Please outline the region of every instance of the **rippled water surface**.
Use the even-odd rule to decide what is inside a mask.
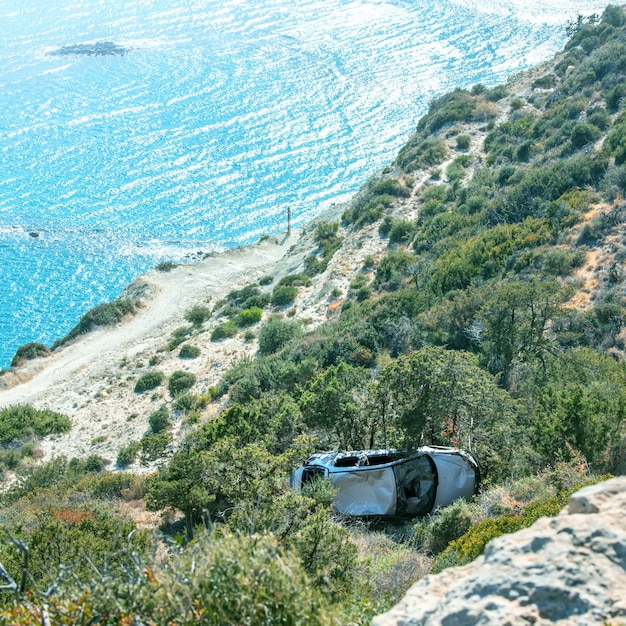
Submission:
[[[18,346],[32,339],[48,343],[66,333],[90,307],[118,296],[125,283],[163,259],[185,259],[192,253],[250,243],[263,234],[282,231],[287,205],[300,223],[353,193],[369,174],[391,160],[432,98],[456,86],[498,83],[514,72],[547,58],[564,44],[563,24],[578,12],[589,13],[603,6],[590,1],[444,0],[438,2],[353,0],[0,0],[0,367],[6,367]],[[48,54],[62,45],[110,40],[130,50],[125,56],[57,56]]]

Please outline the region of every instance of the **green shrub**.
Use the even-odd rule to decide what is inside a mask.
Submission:
[[[532,84],[532,89],[551,89],[556,85],[557,79],[553,74],[548,74],[535,80]]]
[[[292,286],[286,285],[282,286],[276,286],[273,291],[272,295],[271,300],[272,305],[277,306],[285,306],[292,303],[295,299],[297,294],[297,288]]]
[[[31,342],[19,347],[11,361],[11,367],[17,367],[26,360],[32,360],[41,357],[50,356],[50,350],[43,344],[36,342]]]
[[[154,389],[162,384],[164,380],[164,376],[162,372],[158,371],[152,371],[144,374],[138,379],[133,390],[137,393],[141,393],[150,390]]]
[[[595,141],[600,135],[599,129],[593,125],[585,123],[578,123],[573,128],[571,134],[571,141],[574,147],[581,148],[587,144]]]
[[[386,237],[388,236],[391,229],[394,223],[394,218],[390,215],[386,215],[379,225],[379,232],[381,236]]]
[[[239,331],[237,324],[234,321],[230,320],[228,322],[221,324],[214,328],[211,334],[211,340],[214,341],[235,336]]]
[[[10,530],[29,546],[28,575],[24,580],[25,587],[34,595],[33,587],[54,589],[60,581],[66,582],[65,571],[71,571],[73,581],[86,580],[93,577],[94,571],[105,572],[135,569],[137,563],[147,556],[151,543],[147,531],[137,529],[133,521],[121,519],[102,506],[97,507],[74,504],[66,506],[61,503],[53,507],[46,507],[38,511],[31,520],[28,528],[21,525]],[[4,543],[0,548],[0,561],[18,582],[22,577],[21,566],[22,557],[13,545]],[[83,618],[66,623],[85,623]]]
[[[337,236],[339,226],[339,222],[333,222],[320,221],[316,225],[314,236],[315,242],[321,245],[325,240],[330,240]]]
[[[186,393],[177,397],[173,405],[173,409],[187,413],[201,408],[205,405],[205,401],[199,396],[190,393]]]
[[[69,463],[69,470],[78,474],[82,474],[94,472],[98,473],[104,470],[104,469],[110,462],[99,455],[93,454],[83,459],[76,458],[72,458]]]
[[[411,220],[397,219],[394,222],[389,232],[389,239],[391,243],[402,244],[408,244],[415,232],[415,225]]]
[[[371,193],[376,196],[380,196],[387,195],[395,197],[406,198],[410,197],[411,193],[409,189],[395,179],[386,179],[373,186]]]
[[[170,418],[169,411],[166,405],[164,403],[160,408],[155,411],[151,413],[148,420],[150,428],[153,433],[157,433],[162,431],[168,428],[170,424]]]
[[[308,287],[311,283],[311,278],[303,274],[293,274],[282,277],[278,282],[276,286],[289,286],[298,287],[303,286]]]
[[[435,574],[448,567],[462,565],[470,562],[482,554],[489,541],[504,534],[515,532],[521,528],[526,528],[530,526],[542,516],[556,516],[567,503],[572,494],[584,487],[607,479],[606,475],[592,477],[560,492],[555,495],[533,501],[524,507],[518,516],[507,515],[494,519],[487,519],[472,525],[467,532],[458,539],[449,544],[447,548],[436,557],[430,572]]]
[[[459,500],[453,504],[438,511],[429,523],[425,524],[425,534],[424,543],[426,548],[436,555],[443,551],[451,542],[457,540],[467,532],[476,519],[477,515],[476,507],[469,504],[463,500]]]
[[[42,437],[52,434],[69,432],[72,425],[71,421],[67,416],[48,410],[38,410],[29,405],[16,405],[0,409],[0,444],[9,444],[23,440],[31,436]]]
[[[108,303],[101,304],[93,308],[80,318],[79,323],[62,339],[55,341],[52,347],[53,350],[83,334],[90,332],[93,328],[101,326],[110,326],[120,322],[126,315],[136,312],[135,304],[131,301],[126,299],[119,299]]]
[[[172,336],[166,345],[164,350],[171,351],[178,347],[182,343],[193,333],[193,327],[178,327],[173,331]]]
[[[456,145],[457,149],[462,150],[467,150],[470,148],[471,140],[470,136],[466,134],[461,134],[456,137]]]
[[[196,382],[196,378],[193,374],[179,370],[172,373],[168,382],[168,389],[172,397],[175,397],[189,390]]]
[[[264,355],[273,354],[279,350],[291,340],[301,334],[301,328],[298,322],[291,320],[286,320],[273,316],[266,321],[261,328],[259,334],[259,354]]]
[[[482,554],[487,543],[493,539],[507,533],[515,532],[520,529],[520,523],[518,518],[513,516],[506,516],[495,519],[488,519],[475,524],[461,537],[452,543],[442,552],[438,556],[433,563],[430,573],[435,574],[452,565],[457,566],[469,563]]]
[[[253,307],[251,308],[242,310],[241,313],[233,320],[238,327],[243,328],[250,326],[257,323],[261,320],[263,313],[262,309],[257,307]]]
[[[195,326],[200,326],[206,321],[210,319],[212,314],[210,309],[206,306],[194,305],[185,315],[185,319],[189,322]]]
[[[507,88],[503,85],[498,85],[493,88],[486,91],[485,94],[486,99],[491,102],[496,102],[502,99],[508,95]]]
[[[139,443],[139,457],[141,465],[146,465],[149,463],[157,460],[165,454],[166,450],[172,441],[172,434],[166,431],[160,431],[162,432],[144,435]]]
[[[101,499],[115,499],[128,498],[129,494],[132,499],[141,497],[143,478],[131,473],[117,472],[106,471],[95,477],[90,477],[79,485],[81,489],[86,489],[94,498]],[[117,466],[123,467],[118,461]]]
[[[179,358],[184,359],[195,359],[202,353],[199,347],[188,344],[184,344],[181,348],[179,354]]]
[[[448,149],[446,143],[439,139],[432,137],[423,138],[420,134],[416,133],[399,152],[396,162],[404,171],[411,172],[423,167],[432,167],[439,164],[444,161],[448,153]]]
[[[418,131],[429,131],[433,133],[447,125],[456,122],[486,121],[497,116],[497,108],[492,104],[462,89],[457,89],[433,101],[430,105],[428,114],[422,118],[418,124]],[[506,90],[502,87],[505,94],[494,98],[497,88],[486,92],[487,99],[495,101],[506,95]]]
[[[601,17],[602,22],[609,24],[616,27],[620,27],[624,25],[626,18],[624,11],[622,7],[618,5],[608,5],[604,11]]]
[[[270,302],[270,294],[265,293],[258,295],[252,296],[246,299],[243,303],[241,307],[244,311],[246,309],[257,308],[262,309],[267,306]]]
[[[148,613],[171,615],[198,615],[206,626],[219,626],[223,624],[246,624],[250,626],[264,626],[268,624],[305,624],[313,626],[330,624],[322,594],[316,588],[305,573],[298,558],[283,548],[274,537],[223,532],[202,536],[174,559],[159,573],[153,594],[146,595]],[[184,588],[184,595],[178,592]]]
[[[131,442],[124,447],[119,448],[117,457],[116,461],[116,465],[121,468],[125,468],[135,462],[140,447],[138,442]]]
[[[274,279],[274,277],[270,275],[264,275],[259,281],[259,285],[264,286],[268,285],[272,283]]]
[[[257,296],[261,293],[257,286],[253,284],[249,284],[241,289],[232,291],[227,295],[226,300],[228,302],[235,305],[240,306],[244,301],[253,296]]]

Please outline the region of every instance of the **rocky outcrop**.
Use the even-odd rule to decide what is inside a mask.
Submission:
[[[556,518],[543,518],[527,529],[497,538],[488,544],[484,556],[465,566],[446,570],[438,575],[425,577],[413,586],[402,601],[389,612],[374,619],[373,626],[408,626],[429,625],[458,626],[481,625],[577,625],[604,624],[617,625],[626,624],[626,477],[619,477],[581,490],[572,496],[567,507]]]
[[[99,42],[83,44],[66,45],[50,53],[54,55],[60,55],[64,56],[69,55],[108,56],[118,56],[125,55],[129,50],[112,42],[105,41]]]

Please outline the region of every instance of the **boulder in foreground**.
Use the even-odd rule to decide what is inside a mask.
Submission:
[[[412,587],[402,601],[389,612],[374,619],[373,626],[420,626],[519,625],[523,624],[571,626],[624,623],[626,616],[626,477],[620,477],[580,490],[572,496],[568,505],[556,518],[542,518],[529,528],[497,538],[488,545],[484,555],[464,567],[451,568],[435,576],[427,576]]]

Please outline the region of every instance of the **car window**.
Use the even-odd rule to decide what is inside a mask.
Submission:
[[[397,496],[397,507],[396,514],[402,516],[423,516],[431,512],[436,498],[437,486],[437,477],[436,466],[430,457],[425,454],[405,460],[393,466],[396,480]]]

